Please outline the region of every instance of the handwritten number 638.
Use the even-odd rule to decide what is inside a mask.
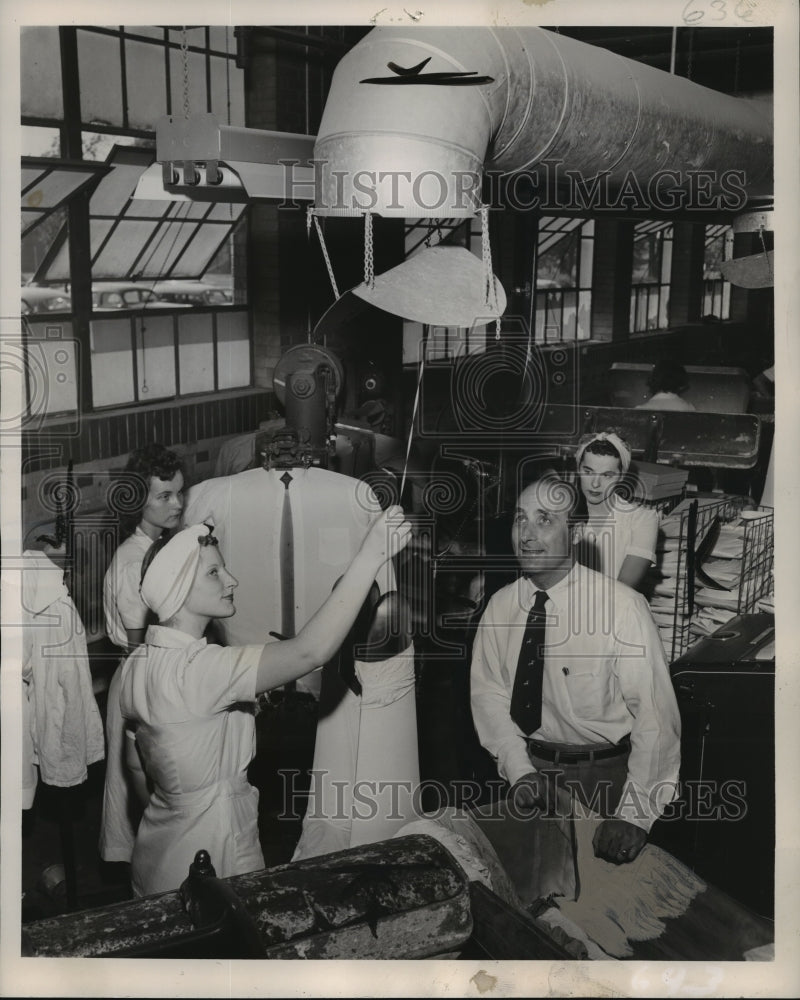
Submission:
[[[708,4],[697,0],[689,0],[684,7],[682,14],[683,21],[687,24],[697,24],[709,14],[711,21],[721,21],[726,19],[730,10],[738,18],[745,21],[751,19],[758,4],[758,0],[738,0],[734,3],[727,0],[709,0]]]

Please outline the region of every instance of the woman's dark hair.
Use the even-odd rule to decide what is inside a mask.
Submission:
[[[162,444],[152,443],[131,452],[125,468],[126,472],[137,474],[149,483],[149,478],[156,477],[165,481],[170,481],[179,472],[184,473],[184,467],[181,458],[174,452],[167,450]]]
[[[689,385],[688,375],[684,367],[677,362],[670,360],[659,360],[654,365],[648,384],[651,394],[659,392],[671,392],[679,395],[685,392]]]
[[[171,481],[179,471],[185,477],[185,469],[182,459],[175,452],[168,450],[160,443],[152,443],[131,452],[125,467],[124,473],[114,485],[114,491],[109,493],[109,506],[118,514],[124,536],[132,534],[141,519],[142,511],[146,503],[150,486],[150,480],[155,477],[166,482]]]
[[[584,450],[584,454],[588,453],[600,456],[604,456],[616,458],[622,463],[620,454],[616,447],[610,442],[606,440],[594,440],[588,444]]]

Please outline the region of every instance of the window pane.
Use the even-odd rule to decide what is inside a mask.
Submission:
[[[180,395],[197,392],[210,391],[214,390],[214,348],[212,336],[213,318],[211,314],[182,315],[178,318],[179,326],[179,355]]]
[[[223,389],[250,385],[250,345],[248,331],[248,318],[246,312],[219,312],[217,319],[218,389]]]
[[[24,171],[22,181],[22,188],[30,187],[24,194],[22,203],[24,208],[38,208],[43,209],[54,206],[65,199],[74,191],[93,177],[92,170],[51,170],[46,172],[39,170],[37,171]]]
[[[228,227],[215,224],[204,224],[198,230],[192,241],[171,272],[174,277],[193,277],[203,273],[216,254],[221,244],[227,236],[229,231]]]
[[[235,126],[244,126],[244,71],[237,68],[232,59],[210,57],[212,106],[211,110],[216,114],[220,123]]]
[[[591,291],[581,291],[579,295],[578,325],[577,335],[578,339],[589,339],[591,336]]]
[[[146,168],[146,164],[121,164],[115,163],[114,167],[100,182],[91,199],[90,207],[92,216],[116,216],[130,197],[141,175]]]
[[[121,127],[125,124],[123,120],[120,51],[119,39],[114,36],[103,35],[83,30],[77,30],[81,111],[81,121],[87,123],[101,123]]]
[[[197,239],[197,224],[184,222],[160,223],[157,235],[138,262],[136,268],[137,272],[145,277],[156,278],[169,273],[177,257],[187,244],[190,239]]]
[[[129,127],[154,130],[157,120],[167,113],[166,92],[166,75],[164,51],[162,46],[127,40],[125,44]]]
[[[68,248],[68,242],[65,240],[60,246],[53,260],[46,270],[46,279],[51,282],[65,282],[70,280],[70,268]],[[26,236],[24,240],[35,238],[43,230],[47,230],[48,221],[39,226]],[[37,278],[42,281],[43,275]]]
[[[129,146],[155,150],[155,140],[145,139],[139,137],[120,135],[113,135],[85,130],[82,133],[82,155],[83,159],[105,162],[115,146]]]
[[[60,49],[58,27],[23,27],[20,32],[21,46],[20,54],[21,64],[21,111],[23,116],[63,119]]]
[[[669,285],[665,285],[661,287],[660,304],[658,319],[658,328],[661,329],[666,328],[669,324],[668,308],[669,300]]]
[[[121,221],[115,228],[112,234],[92,266],[93,279],[118,277],[126,275],[136,262],[146,242],[156,229],[156,223],[148,221]]]
[[[672,245],[672,240],[665,235],[662,246],[662,264],[660,280],[661,284],[668,284],[671,279]]]
[[[545,298],[544,294],[537,294],[536,299],[535,328],[535,341],[538,343],[543,342],[544,338],[545,318]]]
[[[581,243],[580,276],[580,284],[582,288],[591,288],[593,272],[593,253],[594,243],[593,239],[587,238],[582,238]],[[584,227],[584,234],[587,228]]]
[[[225,26],[210,26],[210,48],[217,51],[232,54],[236,53],[236,41],[233,28]]]
[[[556,292],[545,292],[546,311],[544,335],[545,342],[558,341],[561,337],[561,313],[562,293]]]
[[[651,234],[635,239],[633,247],[633,260],[632,283],[639,284],[659,281],[660,275],[659,259],[660,239],[659,234]]]
[[[575,291],[570,291],[563,294],[563,325],[561,335],[562,339],[575,339],[577,322],[576,310],[577,296]]]
[[[657,329],[659,325],[659,290],[655,288],[650,290],[648,303],[647,326],[648,329]]]
[[[22,156],[53,157],[60,157],[60,134],[58,129],[33,126],[23,126],[20,130],[20,152]]]
[[[172,317],[156,317],[134,318],[136,334],[138,374],[138,396],[140,401],[145,402],[176,395],[174,338]]]
[[[647,329],[647,314],[648,292],[648,288],[641,288],[639,292],[637,303],[636,330],[642,331]]]
[[[77,345],[72,336],[72,327],[70,323],[61,323],[30,322],[28,328],[29,332],[27,340],[29,379],[26,387],[32,416],[77,410]],[[52,336],[57,331],[58,337]]]
[[[98,407],[132,402],[134,398],[133,371],[133,362],[130,319],[93,320],[90,324],[92,387],[94,405]]]
[[[38,225],[23,236],[21,246],[21,267],[23,275],[33,276],[44,261],[46,255],[66,224],[67,214],[66,206],[62,206],[45,219]],[[64,262],[67,269],[61,280],[68,280],[68,259]]]
[[[579,239],[576,231],[559,238],[539,255],[537,266],[537,283],[539,288],[557,287],[564,288],[576,287],[577,281],[577,255]]]

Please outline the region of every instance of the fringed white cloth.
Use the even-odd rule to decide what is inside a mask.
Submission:
[[[665,928],[664,920],[682,916],[696,896],[705,890],[706,884],[677,859],[653,845],[646,845],[632,862],[619,866],[594,856],[593,837],[602,819],[588,812],[578,801],[574,799],[580,892],[577,900],[558,899],[558,908],[610,956],[618,958],[630,957],[633,953],[631,942],[651,940],[659,937]]]

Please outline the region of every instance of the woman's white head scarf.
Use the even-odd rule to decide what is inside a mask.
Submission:
[[[140,589],[143,601],[157,616],[160,622],[166,621],[179,611],[186,601],[195,578],[202,548],[201,539],[211,534],[213,528],[205,523],[188,527],[175,534],[155,556],[145,572]]]
[[[579,469],[585,451],[589,445],[597,441],[605,441],[612,445],[618,453],[620,460],[622,473],[626,473],[630,467],[631,459],[631,452],[629,447],[615,432],[598,432],[590,435],[580,441],[575,454],[576,463]]]

